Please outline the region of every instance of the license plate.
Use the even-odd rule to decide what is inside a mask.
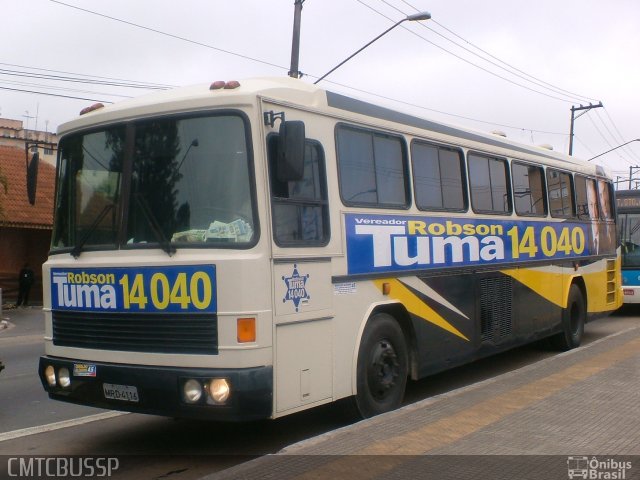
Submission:
[[[103,386],[103,390],[105,398],[110,399],[122,401],[133,402],[139,402],[139,398],[137,388],[134,386],[120,385],[116,384],[104,383]]]

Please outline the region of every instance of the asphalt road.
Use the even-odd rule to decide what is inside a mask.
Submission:
[[[40,308],[27,308],[19,311],[13,310],[4,310],[3,317],[8,318],[10,323],[10,329],[0,331],[0,357],[6,368],[0,375],[0,433],[46,424],[56,421],[76,418],[101,412],[97,409],[50,401],[43,388],[37,375],[38,362],[40,355],[44,354],[43,336],[44,332],[44,319]]]

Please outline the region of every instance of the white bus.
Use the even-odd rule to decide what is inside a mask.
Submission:
[[[274,418],[351,396],[364,418],[399,407],[407,382],[545,337],[562,350],[579,346],[585,322],[609,313],[621,304],[619,252],[616,247],[611,181],[599,167],[544,149],[403,114],[321,89],[292,78],[222,82],[178,89],[108,106],[96,105],[83,111],[79,118],[61,126],[53,239],[49,258],[43,268],[45,287],[46,351],[38,367],[43,386],[53,399],[124,411],[225,420]]]

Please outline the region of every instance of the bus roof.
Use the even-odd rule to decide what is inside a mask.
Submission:
[[[329,91],[303,81],[289,77],[266,77],[241,80],[236,87],[232,82],[216,82],[219,88],[214,88],[214,84],[201,84],[166,90],[104,106],[97,105],[88,112],[73,120],[63,124],[58,129],[58,134],[63,135],[72,131],[120,121],[125,121],[147,116],[185,112],[202,111],[228,106],[244,106],[255,105],[259,97],[315,110],[322,113],[343,116],[353,116],[360,120],[372,118],[393,124],[417,130],[427,130],[439,135],[465,140],[471,143],[490,146],[517,154],[532,155],[538,158],[542,157],[561,168],[563,163],[569,163],[564,167],[595,175],[610,177],[604,168],[546,148],[520,143],[498,135],[418,117]]]

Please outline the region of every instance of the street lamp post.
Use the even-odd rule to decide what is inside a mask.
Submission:
[[[625,146],[633,142],[635,142],[640,141],[640,137],[626,142],[602,153],[591,158],[586,161],[591,161],[606,154]]]
[[[315,81],[314,84],[318,83],[336,70],[352,58],[382,37],[402,23],[406,21],[418,21],[427,20],[431,18],[431,14],[428,12],[421,12],[416,14],[410,15],[402,19],[396,23],[362,47],[345,59]]]
[[[300,35],[301,13],[303,4],[305,0],[295,0],[294,7],[295,7],[294,14],[294,20],[292,44],[291,60],[290,69],[288,73],[291,78],[301,78],[301,73],[299,70],[299,57]]]

